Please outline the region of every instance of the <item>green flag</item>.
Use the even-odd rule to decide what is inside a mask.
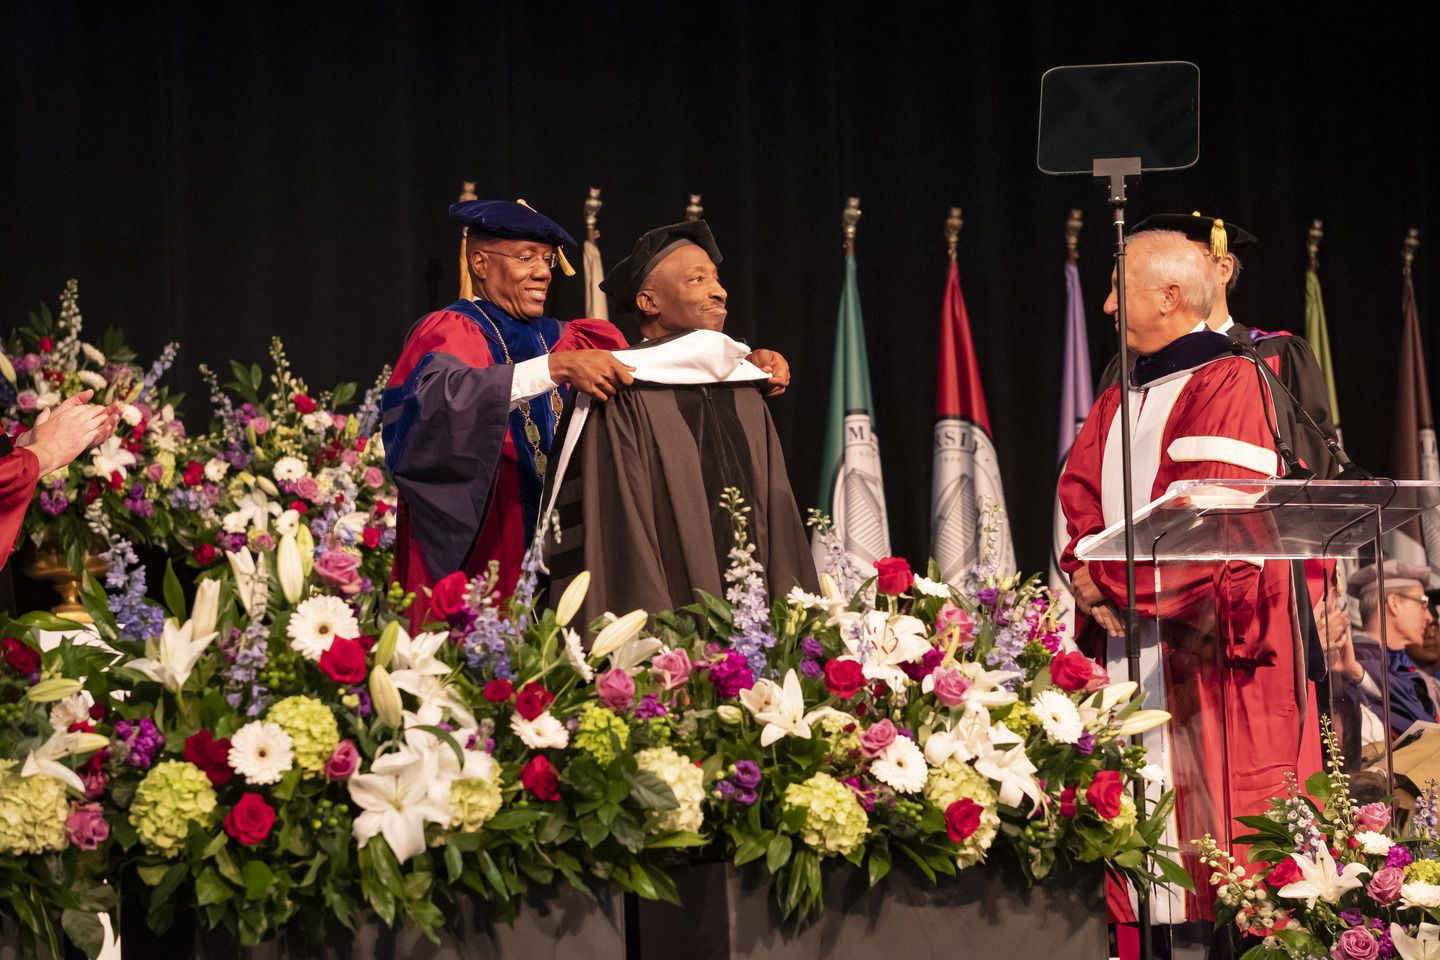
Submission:
[[[1331,415],[1338,440],[1341,424],[1334,377],[1332,356],[1318,273],[1312,269],[1306,272],[1305,323],[1305,337],[1315,354],[1326,383]]]
[[[820,507],[831,516],[835,532],[848,552],[863,565],[891,554],[878,443],[874,430],[873,410],[864,333],[853,252],[847,253],[845,278],[839,309],[829,411],[821,474]]]

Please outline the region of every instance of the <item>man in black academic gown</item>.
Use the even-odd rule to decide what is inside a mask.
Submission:
[[[1312,349],[1303,338],[1283,332],[1270,332],[1240,324],[1231,316],[1227,296],[1236,287],[1242,267],[1236,252],[1256,243],[1256,237],[1236,224],[1198,214],[1158,214],[1146,218],[1132,228],[1131,235],[1147,230],[1172,230],[1184,233],[1206,253],[1215,269],[1216,291],[1214,306],[1207,322],[1211,329],[1250,345],[1298,400],[1327,437],[1335,438],[1325,381]],[[1305,465],[1323,480],[1335,477],[1339,470],[1324,441],[1278,389],[1273,393],[1278,432]],[[1119,381],[1119,355],[1108,363],[1096,391],[1097,395]]]
[[[721,255],[704,220],[653,229],[639,239],[631,255],[614,266],[602,285],[619,313],[638,316],[643,343],[614,355],[633,368],[634,384],[621,388],[607,404],[592,404],[582,396],[567,414],[556,443],[560,458],[544,494],[545,511],[558,511],[559,536],[547,530],[546,559],[556,597],[574,575],[588,568],[592,577],[583,617],[642,608],[655,613],[694,602],[697,590],[723,596],[732,540],[731,516],[719,505],[723,488],[738,487],[749,508],[749,537],[772,599],[797,585],[812,592],[819,588],[808,541],[786,472],[783,456],[763,394],[780,394],[789,384],[789,366],[777,352],[751,348],[722,334],[728,297],[717,276]]]

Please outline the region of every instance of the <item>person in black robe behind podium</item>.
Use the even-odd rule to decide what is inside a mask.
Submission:
[[[798,585],[811,593],[819,589],[812,556],[764,394],[778,395],[789,385],[789,364],[776,352],[751,348],[722,334],[727,298],[716,268],[722,257],[704,220],[653,229],[640,238],[630,256],[613,266],[602,285],[620,313],[638,316],[644,343],[615,355],[634,368],[634,382],[602,405],[580,398],[568,409],[555,444],[561,455],[541,501],[547,517],[553,509],[558,520],[545,528],[545,556],[555,597],[579,571],[590,570],[592,580],[579,623],[609,611],[620,614],[639,607],[655,613],[695,602],[697,589],[723,597],[733,540],[731,515],[719,504],[724,488],[737,487],[749,508],[748,533],[772,600]]]

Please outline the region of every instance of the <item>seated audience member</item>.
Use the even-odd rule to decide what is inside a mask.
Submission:
[[[1435,623],[1424,591],[1430,573],[1426,566],[1391,560],[1385,562],[1385,595],[1380,596],[1377,566],[1373,564],[1360,570],[1351,578],[1348,589],[1358,599],[1362,629],[1353,636],[1354,655],[1366,674],[1357,685],[1367,707],[1383,714],[1382,684],[1388,675],[1390,710],[1387,724],[1392,736],[1401,734],[1417,721],[1436,722],[1436,706],[1423,675],[1407,651],[1411,646],[1423,644],[1426,628]],[[1382,616],[1386,635],[1386,650],[1380,646]]]

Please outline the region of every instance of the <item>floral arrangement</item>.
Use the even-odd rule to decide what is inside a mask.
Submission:
[[[1419,800],[1405,830],[1393,822],[1391,806],[1378,802],[1359,804],[1353,798],[1334,729],[1323,719],[1328,769],[1307,778],[1303,792],[1293,782],[1287,796],[1271,800],[1271,808],[1265,815],[1237,818],[1256,832],[1235,838],[1236,843],[1249,845],[1247,864],[1220,848],[1209,835],[1198,841],[1203,861],[1211,867],[1220,926],[1232,924],[1252,943],[1241,960],[1264,958],[1333,958],[1337,960],[1372,960],[1397,957],[1403,960],[1426,960],[1440,956],[1440,834],[1437,828],[1437,784],[1431,781]]]
[[[321,569],[329,552],[363,550],[365,524],[344,519],[357,512],[375,521],[385,494],[362,491],[364,419],[306,425],[303,393],[279,358],[271,395],[220,419],[231,478],[213,507],[228,562],[202,563],[193,595],[167,570],[160,603],[133,590],[137,566],[119,539],[112,545],[109,590],[91,580],[84,594],[101,646],[68,640],[41,654],[34,628],[55,626],[44,614],[8,624],[0,683],[1,823],[0,872],[19,895],[3,907],[33,943],[54,946],[60,931],[93,955],[114,888],[133,898],[153,929],[164,932],[182,912],[249,945],[280,934],[317,940],[371,916],[434,933],[457,896],[480,896],[504,919],[531,889],[611,883],[644,897],[677,900],[670,870],[689,859],[721,860],[774,875],[773,894],[787,915],[820,909],[823,861],[849,862],[879,883],[899,858],[932,880],[993,860],[1002,846],[1032,881],[1063,875],[1081,863],[1140,879],[1188,880],[1156,845],[1170,797],[1142,816],[1129,795],[1148,770],[1130,736],[1167,719],[1082,655],[1063,651],[1047,593],[1034,581],[982,572],[963,586],[913,574],[903,559],[887,558],[848,596],[826,575],[820,596],[797,591],[767,604],[739,496],[726,495],[736,531],[728,593],[673,612],[632,611],[587,625],[571,623],[589,585],[583,573],[550,607],[539,603],[533,555],[513,596],[502,599],[493,577],[447,576],[434,587],[432,630],[414,635],[402,626],[411,597],[362,589]],[[279,465],[288,456],[329,471],[330,491],[312,500]],[[251,504],[244,531],[224,529],[230,502]],[[309,518],[291,529],[287,511]]]
[[[182,398],[170,395],[160,382],[174,361],[179,347],[171,342],[148,368],[140,366],[120,331],[112,327],[97,344],[83,339],[83,318],[78,305],[78,282],[70,280],[60,295],[59,313],[54,315],[44,304],[0,343],[0,428],[14,440],[30,429],[41,414],[83,390],[94,390],[93,403],[122,403],[123,416],[115,435],[65,468],[40,479],[21,536],[38,544],[47,538],[65,549],[72,569],[80,569],[85,551],[91,546],[90,517],[105,515],[111,527],[135,542],[164,544],[173,534],[174,518],[157,496],[174,468],[176,452],[185,439],[184,426],[175,413]]]

